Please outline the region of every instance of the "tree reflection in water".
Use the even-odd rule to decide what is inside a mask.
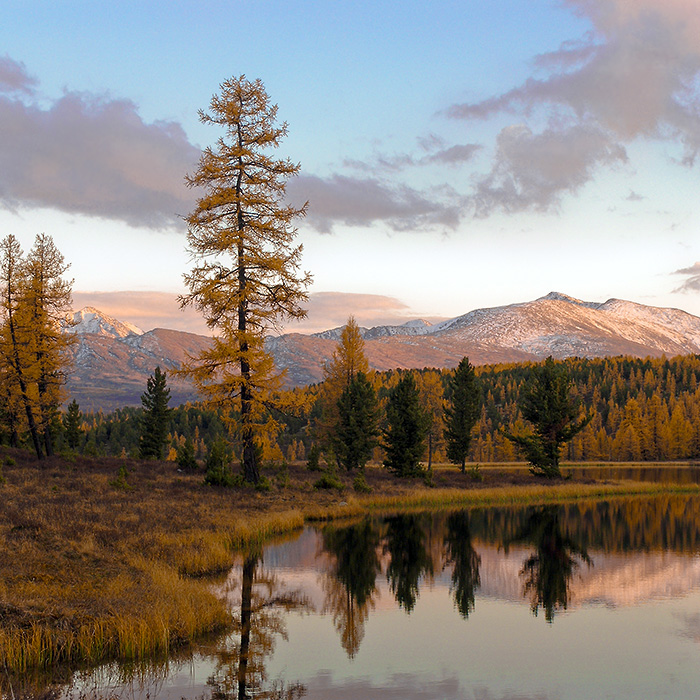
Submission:
[[[342,528],[328,527],[323,532],[323,544],[325,551],[331,554],[334,560],[323,581],[325,596],[323,612],[331,612],[336,630],[340,637],[342,646],[351,659],[355,656],[364,637],[364,627],[370,611],[374,607],[377,590],[376,585],[376,578],[381,568],[378,554],[379,532],[370,519],[366,519],[360,524]]]
[[[419,579],[423,574],[433,575],[433,562],[426,546],[426,529],[418,516],[411,514],[403,514],[387,518],[387,527],[385,549],[390,555],[390,561],[387,567],[387,579],[398,604],[409,614],[414,608],[419,594]]]
[[[552,623],[556,609],[567,609],[570,584],[575,570],[579,567],[577,556],[590,567],[592,562],[585,548],[563,532],[559,519],[559,506],[544,506],[530,509],[524,525],[513,542],[527,542],[535,546],[535,551],[524,563],[520,574],[524,581],[524,596],[530,595],[532,613],[537,615],[540,605],[544,611],[546,620]]]
[[[481,559],[472,544],[469,522],[469,511],[461,511],[449,515],[447,522],[447,532],[444,539],[445,547],[445,562],[453,565],[452,578],[452,591],[454,595],[456,609],[465,620],[474,609],[475,599],[475,592],[480,584],[480,568]]]
[[[262,569],[262,555],[257,551],[246,556],[242,568],[241,601],[240,611],[233,614],[233,632],[216,652],[217,666],[207,683],[212,689],[212,700],[241,700],[252,697],[270,700],[295,700],[306,695],[306,688],[298,682],[288,685],[281,681],[267,682],[265,659],[273,652],[276,635],[287,636],[283,616],[290,611],[310,608],[308,601],[298,593],[285,591],[275,576]]]

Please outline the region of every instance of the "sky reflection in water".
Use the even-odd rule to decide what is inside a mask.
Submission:
[[[241,698],[248,692],[259,698],[346,700],[361,698],[524,700],[564,698],[694,698],[700,685],[700,503],[698,498],[661,497],[598,503],[396,516],[309,529],[287,542],[250,555],[229,575],[230,600],[237,613],[238,630],[225,643],[220,641],[150,691],[152,697],[188,697]],[[246,620],[250,621],[250,640],[244,643]],[[132,685],[126,697],[139,696]]]

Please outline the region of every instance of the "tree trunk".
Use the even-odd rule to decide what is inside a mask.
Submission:
[[[28,425],[34,448],[38,459],[43,459],[43,455],[34,416],[28,394],[20,359],[13,317],[9,314],[8,321],[10,333],[13,355],[12,364],[20,387],[20,391],[27,418]]]

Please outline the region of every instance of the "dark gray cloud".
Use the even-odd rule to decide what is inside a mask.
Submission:
[[[638,138],[650,138],[680,142],[684,147],[684,164],[693,165],[700,146],[700,22],[697,3],[686,0],[669,0],[663,4],[655,0],[563,0],[576,11],[592,20],[595,31],[579,42],[563,44],[559,50],[536,58],[535,69],[548,73],[543,77],[532,77],[511,90],[478,102],[452,105],[445,113],[455,119],[487,119],[498,113],[517,113],[521,119],[549,114],[549,126],[536,134],[527,134],[524,142],[537,143],[545,152],[545,177],[540,179],[542,160],[536,161],[533,175],[529,177],[520,170],[520,158],[510,159],[504,152],[503,140],[513,136],[507,131],[502,132],[493,170],[477,187],[488,195],[496,183],[504,202],[515,201],[518,209],[556,206],[560,195],[574,190],[595,174],[595,165],[609,164],[624,159],[624,145]],[[583,137],[574,143],[573,156],[560,144],[564,132]],[[557,151],[561,160],[556,178],[547,176]],[[552,125],[569,124],[566,129]]]
[[[439,150],[421,159],[420,163],[434,163],[446,165],[456,165],[464,163],[472,159],[474,156],[482,147],[477,144],[464,144],[462,145],[456,145]]]
[[[461,205],[455,193],[446,188],[428,193],[424,193],[405,185],[389,184],[371,177],[361,178],[335,174],[325,178],[302,174],[289,182],[287,192],[289,199],[295,202],[309,201],[309,208],[306,222],[319,232],[330,233],[336,224],[367,227],[377,223],[384,223],[394,230],[417,230],[438,227],[453,229],[459,223]]]
[[[685,281],[678,287],[673,292],[700,292],[700,262],[697,262],[690,267],[677,270],[672,274],[684,276],[686,277]]]
[[[15,61],[7,55],[0,57],[0,92],[19,92],[28,94],[32,94],[37,83],[36,79],[29,75],[23,63]]]
[[[48,207],[72,213],[124,221],[131,225],[165,229],[179,223],[179,215],[188,213],[195,199],[184,183],[184,175],[196,166],[201,151],[189,142],[181,126],[171,122],[144,123],[133,102],[69,92],[46,108],[6,96],[0,96],[0,203],[9,208],[30,207]]]
[[[476,216],[487,216],[498,209],[511,213],[529,209],[546,210],[555,206],[562,192],[574,193],[591,178],[594,170],[601,165],[607,165],[626,161],[626,154],[623,148],[609,140],[605,134],[594,127],[580,125],[561,129],[550,129],[538,134],[532,132],[526,125],[506,127],[498,137],[496,157],[491,173],[476,184],[476,191],[471,199]]]

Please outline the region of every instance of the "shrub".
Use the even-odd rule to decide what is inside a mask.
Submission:
[[[326,470],[319,479],[314,484],[314,489],[326,489],[330,490],[334,489],[340,491],[344,490],[344,486],[336,474]]]
[[[126,465],[121,465],[118,470],[117,477],[109,482],[112,487],[119,490],[130,490],[134,487],[130,485],[127,480],[128,476],[128,470]]]
[[[197,470],[199,466],[195,458],[195,451],[193,442],[188,437],[183,445],[178,446],[176,453],[176,461],[179,469],[186,471],[193,471]]]
[[[321,471],[320,463],[321,449],[318,444],[314,443],[310,449],[307,460],[307,469],[310,471]]]
[[[367,483],[366,478],[364,472],[360,471],[355,477],[353,481],[353,487],[356,492],[361,493],[368,493],[372,492],[372,487]]]
[[[215,486],[233,487],[236,483],[231,467],[232,453],[231,449],[223,439],[218,439],[212,445],[209,451],[205,465],[206,470],[204,483]]]

